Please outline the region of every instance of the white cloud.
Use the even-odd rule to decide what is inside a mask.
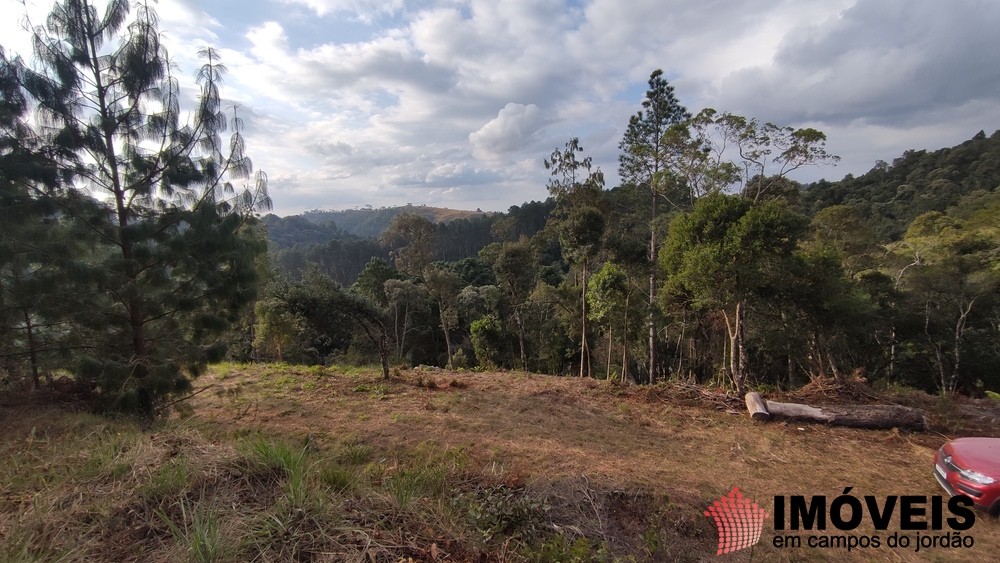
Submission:
[[[332,14],[346,14],[361,21],[369,22],[380,15],[392,15],[402,10],[405,4],[405,0],[282,0],[287,4],[298,4],[306,6],[320,16]]]
[[[828,133],[830,150],[845,157],[838,169],[809,170],[808,179],[864,172],[876,159],[891,160],[908,148],[939,148],[1000,127],[1000,67],[995,62],[995,25],[1000,19],[1000,3],[977,0],[777,0],[631,0],[283,0],[279,3],[245,3],[237,13],[219,0],[159,0],[161,27],[187,93],[191,95],[199,45],[216,45],[228,69],[221,95],[242,107],[250,157],[270,175],[277,212],[290,214],[304,209],[372,204],[466,202],[471,208],[499,209],[546,196],[543,158],[575,135],[614,186],[619,142],[629,116],[639,109],[649,72],[662,67],[681,102],[693,111],[709,106],[795,126],[813,126]],[[6,49],[29,44],[13,18],[0,18],[0,36]],[[39,24],[49,2],[27,0]]]
[[[160,27],[169,39],[178,38],[183,38],[188,41],[197,39],[210,43],[215,43],[219,41],[217,31],[223,27],[222,23],[217,19],[198,7],[197,3],[193,4],[185,0],[161,0],[152,6],[156,12],[160,22]]]
[[[926,112],[943,106],[954,107],[979,99],[990,99],[1000,103],[1000,69],[994,61],[997,50],[994,27],[1000,20],[1000,4],[981,2],[950,2],[947,8],[936,2],[901,0],[860,0],[835,18],[789,31],[782,42],[772,64],[751,66],[732,73],[725,78],[720,94],[721,102],[788,121],[817,120],[837,125],[859,120],[902,126],[920,126]]]
[[[472,144],[477,157],[489,160],[515,151],[529,143],[536,132],[544,126],[545,120],[542,111],[534,104],[525,105],[516,103],[507,103],[498,113],[496,117],[477,130],[469,134],[469,140]]]

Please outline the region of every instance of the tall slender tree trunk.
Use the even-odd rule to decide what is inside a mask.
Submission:
[[[589,365],[586,356],[588,355],[586,315],[587,313],[586,299],[587,279],[587,265],[585,258],[582,265],[581,300],[581,336],[580,359],[580,365],[579,376],[584,378],[585,372],[585,360],[587,365]],[[587,374],[589,375],[589,369]]]
[[[33,387],[36,389],[40,388],[40,379],[36,345],[33,327],[28,309],[24,307],[23,314],[27,335],[29,355],[32,371],[32,375]]]
[[[745,303],[741,301],[737,305],[732,320],[727,312],[723,312],[729,338],[729,352],[730,376],[736,392],[740,397],[744,394],[745,386],[747,355],[744,335]]]
[[[677,369],[675,377],[682,377],[683,368],[684,352],[683,342],[686,332],[686,318],[684,318],[681,323],[681,332],[678,337],[677,344],[678,355],[677,364]]]
[[[896,328],[895,323],[895,319],[893,316],[890,320],[890,330],[889,334],[890,340],[890,353],[888,371],[888,376],[889,382],[893,383],[894,381],[895,368],[897,355]]]
[[[958,383],[960,377],[961,357],[961,342],[968,317],[977,298],[972,298],[966,307],[959,306],[959,316],[955,326],[954,337],[954,365],[949,386],[949,391],[954,394],[957,389]]]
[[[388,361],[389,350],[388,345],[388,336],[384,324],[379,323],[378,348],[383,377],[384,380],[390,380]]]
[[[447,369],[453,369],[452,360],[452,349],[448,327],[444,314],[444,303],[440,301],[438,302],[439,308],[439,313],[441,320],[441,327],[445,337],[447,357]]]
[[[399,307],[397,303],[393,307],[394,318],[393,321],[393,329],[395,338],[396,348],[396,352],[398,357],[402,357],[402,347],[399,323]]]
[[[655,224],[657,213],[656,193],[651,181],[651,190],[652,194],[651,209],[649,254],[650,267],[647,322],[648,334],[648,375],[650,383],[655,383],[656,375],[656,334],[654,314],[657,282],[656,275],[656,229]]]
[[[613,352],[613,325],[609,323],[608,332],[608,352],[607,356],[606,379],[609,380],[611,379],[611,368]]]
[[[527,372],[528,370],[525,344],[524,327],[523,314],[520,307],[515,307],[515,321],[518,327],[518,335],[520,358],[522,371]]]
[[[627,356],[628,338],[628,320],[629,302],[631,294],[631,289],[627,286],[629,290],[626,294],[625,309],[623,322],[622,343],[622,361],[621,382],[624,383],[627,381],[627,370],[628,360]]]
[[[409,332],[413,314],[408,304],[404,310],[402,332],[400,336],[399,349],[398,357],[402,358],[405,350],[405,339],[408,332]]]
[[[89,63],[94,76],[94,83],[103,133],[105,165],[111,177],[111,186],[115,202],[120,236],[120,246],[125,265],[127,279],[126,283],[131,283],[139,276],[139,269],[135,262],[133,243],[129,234],[130,214],[127,197],[119,169],[118,156],[115,149],[114,132],[116,121],[111,114],[108,105],[108,91],[103,79],[95,37],[91,36],[89,40]],[[125,304],[128,312],[133,351],[135,356],[133,374],[137,377],[146,376],[148,354],[144,331],[144,305],[141,297],[135,294]],[[87,19],[87,29],[97,29],[89,11],[85,11]],[[146,410],[151,411],[152,405],[141,405]]]
[[[930,316],[930,301],[925,302],[925,314],[924,333],[930,347],[934,350],[935,356],[935,360],[938,369],[939,385],[940,394],[946,394],[948,391],[948,380],[945,368],[943,355],[941,351],[941,347],[932,337],[929,330]]]

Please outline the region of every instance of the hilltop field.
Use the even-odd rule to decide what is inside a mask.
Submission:
[[[219,365],[197,381],[196,396],[175,405],[177,413],[151,426],[85,414],[75,404],[4,392],[0,416],[4,428],[0,530],[0,561],[712,561],[993,561],[1000,546],[1000,523],[982,514],[968,533],[976,542],[973,548],[890,549],[776,548],[771,519],[755,549],[716,557],[717,530],[704,513],[710,503],[737,486],[770,513],[775,495],[825,495],[832,500],[850,486],[854,496],[941,495],[932,473],[934,451],[948,439],[962,435],[998,435],[999,408],[986,401],[944,400],[909,391],[846,396],[835,388],[808,387],[794,397],[805,402],[890,401],[926,408],[932,428],[929,432],[872,431],[793,423],[753,423],[739,403],[718,391],[677,383],[648,387],[626,387],[602,381],[522,374],[395,370],[389,382],[367,368]],[[900,528],[896,519],[888,532],[877,532],[868,518],[852,535],[885,536]]]

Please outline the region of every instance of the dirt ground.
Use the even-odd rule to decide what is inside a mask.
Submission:
[[[830,502],[849,488],[858,499],[871,495],[882,501],[889,495],[943,495],[932,474],[934,453],[946,440],[963,435],[1000,435],[1000,409],[985,401],[945,401],[915,392],[880,399],[927,408],[931,432],[861,430],[803,423],[753,422],[735,400],[689,386],[625,387],[592,380],[511,373],[446,372],[434,369],[396,371],[388,382],[369,371],[274,366],[265,369],[234,365],[218,367],[197,381],[199,394],[189,402],[191,420],[220,432],[266,429],[326,447],[354,443],[369,444],[386,457],[426,448],[465,452],[482,474],[542,490],[586,484],[581,490],[604,491],[601,514],[614,514],[613,500],[620,497],[668,499],[663,524],[686,551],[686,560],[721,561],[995,561],[1000,548],[1000,526],[995,519],[978,513],[974,527],[963,534],[974,539],[974,547],[889,548],[883,543],[901,528],[897,517],[886,531],[875,530],[867,513],[860,527],[849,532],[775,532],[772,520],[766,521],[760,543],[753,549],[716,557],[716,530],[704,513],[709,504],[736,486],[768,512],[773,512],[775,496],[824,495]],[[807,547],[809,536],[879,536],[880,548]],[[800,535],[801,547],[774,547],[779,535]],[[919,542],[916,531],[900,532]],[[620,513],[621,526],[627,525],[628,514]]]

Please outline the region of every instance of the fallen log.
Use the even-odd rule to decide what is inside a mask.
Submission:
[[[899,428],[915,430],[927,430],[927,421],[924,412],[918,409],[897,405],[845,405],[816,407],[808,405],[764,400],[759,393],[751,392],[744,397],[752,420],[768,420],[772,418],[778,418],[816,422],[848,427],[871,429],[882,429]]]

